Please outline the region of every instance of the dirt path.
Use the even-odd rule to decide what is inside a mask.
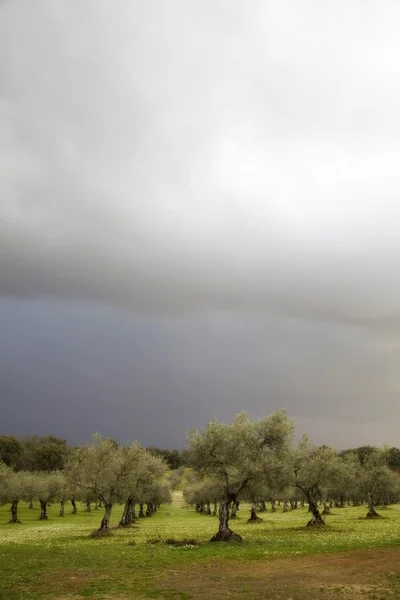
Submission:
[[[400,548],[365,550],[309,557],[295,557],[258,562],[205,561],[201,563],[181,566],[168,570],[159,582],[160,591],[165,589],[166,597],[186,598],[196,600],[239,600],[302,600],[361,599],[375,600],[400,599]]]

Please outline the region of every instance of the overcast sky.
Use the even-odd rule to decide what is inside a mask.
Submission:
[[[95,430],[119,439],[175,447],[183,446],[184,428],[202,427],[214,416],[228,421],[241,409],[257,419],[282,406],[315,441],[343,447],[366,443],[399,445],[400,401],[400,5],[393,0],[240,0],[0,0],[0,434],[54,433],[74,442],[87,441]]]

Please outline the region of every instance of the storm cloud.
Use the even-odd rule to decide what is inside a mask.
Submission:
[[[183,427],[201,426],[215,414],[226,419],[242,408],[259,417],[279,406],[287,406],[301,427],[337,446],[354,442],[397,443],[393,420],[399,418],[398,349],[400,345],[400,169],[400,72],[400,8],[390,1],[310,2],[169,1],[136,2],[103,0],[8,0],[0,4],[0,318],[2,325],[0,397],[6,406],[3,431],[54,430],[71,439],[82,439],[96,429],[122,439],[142,437],[144,443],[180,444]]]

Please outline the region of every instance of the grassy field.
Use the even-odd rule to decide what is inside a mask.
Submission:
[[[88,535],[99,526],[101,511],[86,512],[81,505],[77,515],[70,515],[71,507],[67,505],[65,518],[58,517],[58,505],[50,506],[48,522],[38,521],[38,509],[30,510],[25,504],[19,512],[23,525],[8,525],[9,512],[7,507],[0,507],[0,598],[6,600],[33,598],[46,598],[55,600],[93,598],[101,600],[154,598],[162,600],[200,598],[222,599],[227,598],[254,600],[264,598],[293,600],[305,598],[367,598],[371,600],[400,597],[400,506],[392,506],[381,511],[383,519],[365,520],[366,507],[337,509],[327,519],[327,527],[318,529],[304,528],[308,518],[307,510],[301,508],[284,514],[280,511],[263,513],[261,523],[247,524],[249,513],[246,507],[241,508],[238,518],[232,521],[232,528],[243,536],[243,544],[211,544],[207,542],[218,527],[217,517],[197,515],[193,509],[184,506],[179,491],[174,494],[174,505],[164,507],[151,518],[140,519],[134,527],[128,530],[114,529],[112,537],[93,539]],[[198,544],[179,547],[164,543],[168,538],[197,540]],[[114,507],[113,524],[118,524],[121,507]]]

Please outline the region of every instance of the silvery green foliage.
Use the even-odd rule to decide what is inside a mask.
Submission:
[[[7,466],[4,462],[0,462],[0,504],[3,504],[7,502],[7,485],[10,477],[13,472],[11,468]]]
[[[303,436],[298,448],[293,451],[292,458],[293,484],[302,491],[303,491],[307,498],[310,493],[315,499],[323,496],[326,489],[335,485],[345,474],[342,462],[333,449],[325,446],[315,446],[309,441],[308,436]]]
[[[55,500],[64,499],[65,497],[65,489],[68,484],[67,483],[64,473],[60,472],[43,472],[32,475],[34,476],[33,482],[34,498],[38,499],[41,502],[47,503]]]
[[[283,455],[291,440],[293,429],[293,423],[287,416],[286,411],[277,411],[265,419],[252,423],[245,412],[239,413],[231,424],[226,425],[217,420],[212,420],[203,431],[193,430],[188,434],[190,460],[193,467],[205,475],[222,482],[226,491],[238,494],[249,481],[262,478],[268,470],[268,464],[272,465],[279,454]]]
[[[359,497],[364,500],[372,498],[375,502],[384,497],[390,495],[397,496],[400,491],[400,479],[397,473],[393,472],[387,465],[387,453],[385,449],[376,449],[363,461],[354,453],[347,454],[344,458],[344,464],[347,471],[350,488],[355,497]]]
[[[138,502],[143,497],[145,503],[150,493],[155,494],[153,487],[156,481],[160,479],[168,469],[164,461],[160,458],[152,455],[135,442],[128,446],[119,446],[114,440],[101,438],[97,433],[93,438],[92,444],[77,448],[70,456],[66,470],[72,485],[79,491],[80,495],[90,492],[103,502],[110,504],[132,497]],[[160,496],[167,497],[165,490]]]

